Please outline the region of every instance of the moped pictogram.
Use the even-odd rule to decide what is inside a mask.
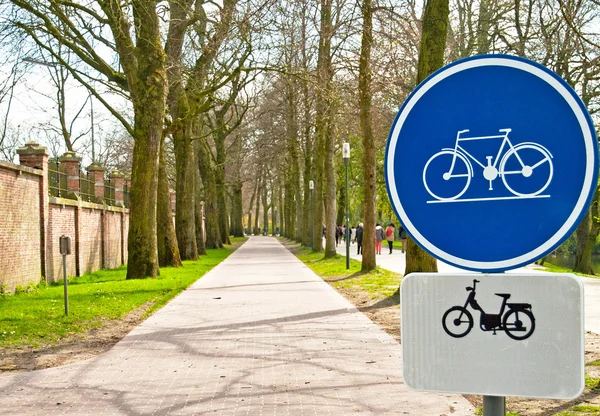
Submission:
[[[482,331],[492,331],[495,336],[497,330],[504,330],[509,337],[516,340],[523,340],[528,338],[534,332],[535,326],[535,318],[531,311],[532,307],[531,304],[523,303],[506,303],[511,296],[510,294],[500,293],[494,293],[503,299],[499,314],[486,314],[475,299],[476,293],[476,284],[481,282],[477,280],[473,280],[473,287],[465,287],[469,294],[464,306],[453,306],[444,313],[442,320],[442,324],[444,329],[447,334],[455,338],[460,338],[465,336],[471,331],[474,321],[473,317],[466,307],[470,305],[472,309],[480,311],[480,327]]]

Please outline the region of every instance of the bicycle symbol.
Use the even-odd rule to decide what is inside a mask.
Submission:
[[[429,159],[425,165],[423,172],[423,180],[426,190],[436,200],[426,201],[430,203],[459,202],[508,199],[533,198],[549,197],[551,195],[539,195],[550,185],[553,175],[552,155],[546,148],[539,144],[532,142],[524,142],[513,145],[508,136],[512,129],[508,128],[498,130],[503,134],[477,137],[461,137],[467,130],[458,131],[454,148],[444,148]],[[489,191],[493,191],[492,182],[500,176],[505,186],[514,196],[459,199],[468,189],[474,174],[474,170],[472,160],[483,169],[483,178],[489,182]],[[503,139],[495,156],[486,156],[487,164],[482,163],[460,144],[469,141],[478,141],[492,139]]]
[[[480,311],[480,327],[482,331],[492,331],[495,336],[497,330],[504,330],[509,337],[516,340],[523,340],[529,337],[534,332],[535,326],[535,319],[531,309],[531,304],[521,303],[506,303],[511,296],[510,294],[500,293],[495,294],[503,299],[499,314],[486,314],[475,299],[476,292],[475,291],[477,280],[473,280],[473,287],[467,287],[466,290],[470,292],[464,306],[454,306],[445,312],[442,318],[442,325],[446,333],[455,338],[460,338],[465,336],[471,331],[474,322],[473,317],[466,308],[470,305],[472,309]],[[504,313],[507,306],[508,310]]]

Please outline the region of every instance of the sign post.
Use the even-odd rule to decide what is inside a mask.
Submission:
[[[65,315],[68,316],[69,312],[68,301],[68,283],[66,263],[66,256],[71,254],[71,241],[70,237],[64,235],[60,237],[59,242],[60,254],[62,255],[63,263],[64,292]]]
[[[594,126],[584,104],[570,86],[553,72],[534,62],[522,58],[503,55],[481,55],[457,61],[435,72],[415,89],[403,104],[392,126],[387,145],[385,163],[386,182],[392,206],[405,229],[419,246],[438,259],[463,269],[487,274],[470,276],[468,301],[431,316],[431,320],[421,324],[443,337],[420,347],[425,351],[447,343],[452,351],[461,351],[467,344],[473,351],[486,350],[488,339],[465,335],[480,329],[492,332],[513,354],[512,361],[521,367],[512,369],[512,377],[526,372],[539,357],[530,355],[532,351],[542,350],[547,331],[556,332],[544,302],[556,302],[559,292],[541,300],[537,295],[560,280],[571,283],[574,305],[583,304],[578,278],[568,275],[539,278],[537,274],[520,275],[527,289],[507,274],[489,275],[522,267],[550,253],[571,234],[587,211],[597,184],[598,166],[598,148]],[[569,398],[579,391],[583,377],[578,365],[570,373],[572,377],[568,392],[529,391],[527,383],[515,384],[513,390],[496,385],[490,372],[481,370],[494,356],[485,353],[469,370],[467,378],[475,379],[478,372],[485,376],[477,389],[460,377],[465,371],[454,372],[447,380],[449,384],[457,386],[455,392],[484,394],[484,416],[504,415],[504,395],[539,397]],[[466,285],[463,276],[438,276],[417,298],[445,304]],[[404,278],[402,286],[402,341],[404,365],[412,366],[422,361],[410,362],[410,348],[418,341],[418,329],[409,324],[410,308],[419,308],[412,300],[403,298],[410,285],[412,274]],[[476,291],[487,287],[489,302],[500,301],[502,309],[493,313],[474,298]],[[582,328],[583,306],[561,316],[570,322],[559,328]],[[562,353],[574,355],[578,363],[583,361],[583,330],[572,334],[578,342]],[[413,383],[414,388],[436,391],[444,386]],[[528,299],[511,302],[517,295]],[[422,373],[424,368],[417,365],[413,370]],[[526,333],[527,340],[518,339]]]

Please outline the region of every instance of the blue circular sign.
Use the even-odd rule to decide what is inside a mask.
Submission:
[[[513,269],[529,263],[551,252],[571,234],[587,210],[597,184],[598,162],[598,144],[593,123],[584,105],[570,86],[549,69],[529,60],[505,55],[483,55],[454,62],[431,75],[413,91],[401,108],[394,122],[387,143],[385,173],[389,196],[398,217],[416,243],[438,259],[464,269],[491,272]]]

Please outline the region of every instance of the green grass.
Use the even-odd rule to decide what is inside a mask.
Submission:
[[[208,251],[208,255],[196,261],[185,261],[183,268],[161,268],[159,277],[152,279],[142,279],[126,280],[126,267],[109,270],[103,270],[69,279],[68,291],[69,299],[69,316],[64,316],[64,287],[62,282],[48,286],[42,285],[31,293],[21,293],[10,296],[0,296],[0,347],[38,347],[44,345],[52,345],[71,335],[86,332],[92,328],[101,326],[104,321],[121,318],[139,307],[151,303],[150,308],[146,312],[146,316],[162,306],[222,261],[235,250],[234,246]],[[245,241],[245,238],[236,238],[233,242]]]
[[[545,261],[544,266],[538,266],[545,271],[553,273],[568,273],[586,277],[594,278],[598,278],[600,276],[590,275],[571,271],[573,269],[556,266],[550,263],[546,262]]]
[[[595,378],[589,377],[586,373],[585,378],[585,384],[586,388],[591,389],[589,390],[594,390],[598,389],[600,382],[600,378]]]
[[[476,415],[482,415],[483,413],[483,409],[480,407],[474,411],[475,416]],[[506,415],[507,416],[521,416],[520,414],[516,413],[507,412]]]
[[[394,294],[400,285],[401,275],[378,267],[376,270],[368,273],[360,273],[361,262],[350,259],[350,269],[346,271],[346,260],[345,256],[338,255],[329,259],[324,259],[323,252],[317,253],[313,253],[311,249],[302,247],[297,250],[296,255],[302,261],[318,275],[331,284],[336,288],[349,289],[356,289],[368,292],[371,299],[381,299],[386,298]]]
[[[595,361],[588,363],[584,364],[587,366],[600,366],[600,360],[595,360]]]
[[[572,409],[573,411],[589,413],[600,413],[600,408],[599,406],[587,405],[577,405],[579,406],[574,406]]]

